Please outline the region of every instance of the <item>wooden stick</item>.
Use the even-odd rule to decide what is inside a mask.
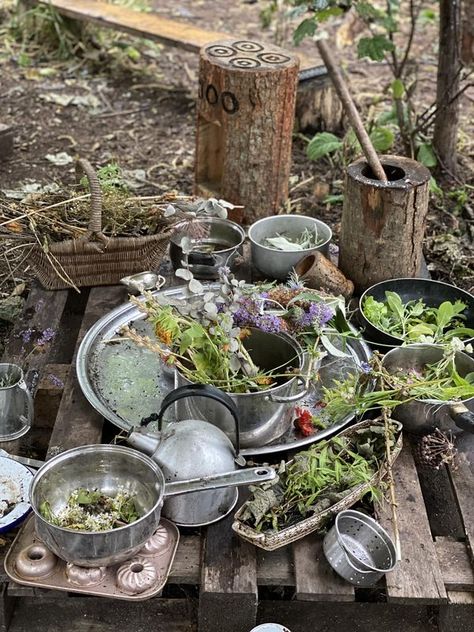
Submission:
[[[369,164],[375,176],[384,183],[388,182],[387,178],[379,158],[365,129],[362,120],[353,100],[346,83],[339,68],[333,60],[333,56],[325,40],[318,40],[316,43],[320,54],[324,62],[337,93],[342,103],[347,116],[361,145],[362,149]]]
[[[394,534],[394,542],[396,554],[396,561],[401,561],[401,549],[398,523],[397,510],[396,512],[397,505],[395,493],[395,486],[393,477],[392,462],[392,455],[389,443],[389,415],[386,409],[382,409],[382,413],[385,426],[385,441],[387,477],[389,486],[390,500],[392,515],[392,522]]]

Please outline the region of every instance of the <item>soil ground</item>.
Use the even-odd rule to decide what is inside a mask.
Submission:
[[[11,20],[19,15],[12,3],[5,2],[1,23],[0,70],[1,76],[0,121],[14,127],[15,143],[13,155],[7,162],[0,162],[0,191],[21,189],[25,184],[74,183],[73,164],[59,166],[52,163],[45,156],[65,152],[72,157],[82,156],[97,166],[116,160],[135,184],[137,195],[154,194],[172,189],[185,193],[192,192],[198,57],[194,54],[136,41],[123,34],[93,30],[81,28],[80,33],[89,43],[73,59],[59,60],[46,34],[27,44],[11,30]],[[474,285],[472,240],[474,163],[473,87],[462,95],[459,140],[459,177],[450,183],[445,175],[437,179],[446,194],[432,198],[425,243],[425,253],[432,275],[471,290]],[[270,3],[266,1],[186,0],[133,0],[148,6],[160,14],[199,26],[291,46],[291,25],[283,20],[269,29],[262,30],[260,14]],[[290,188],[290,210],[315,215],[333,226],[336,242],[342,207],[340,203],[327,203],[326,196],[341,194],[344,166],[341,160],[310,162],[305,153],[307,140],[300,133],[294,138],[294,157]],[[336,19],[329,29],[340,45],[338,56],[349,77],[352,90],[364,115],[370,117],[390,107],[390,78],[387,65],[357,60],[353,41],[361,26],[346,15]],[[419,28],[415,38],[412,57],[417,66],[416,106],[421,111],[433,103],[436,77],[437,23],[426,23]],[[5,296],[29,274],[23,262],[13,271],[6,266],[4,257],[0,266],[0,291]],[[83,97],[79,105],[64,105],[59,102],[67,96]],[[305,40],[301,49],[318,59],[313,42]],[[141,52],[140,59],[133,61],[135,48]],[[22,38],[31,37],[31,33],[23,31]],[[408,23],[404,19],[402,31],[406,31]]]

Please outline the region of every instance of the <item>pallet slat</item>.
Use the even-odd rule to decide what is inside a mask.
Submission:
[[[474,475],[469,460],[469,453],[459,451],[457,456],[455,469],[450,469],[450,475],[454,490],[457,504],[460,512],[467,542],[469,546],[468,550],[470,555],[471,564],[474,564],[474,485]],[[472,440],[472,436],[463,438],[465,443]]]
[[[425,506],[410,446],[407,442],[393,467],[398,508],[397,508],[401,545],[402,559],[396,566],[394,570],[386,574],[387,600],[394,602],[411,602],[415,600],[421,603],[439,603],[447,600],[443,579],[432,538]],[[391,514],[389,504],[385,503],[382,508],[380,519],[382,525],[391,533]]]
[[[330,566],[325,557],[323,549],[323,542],[320,536],[313,534],[293,543],[296,586],[296,599],[310,601],[354,601],[355,597],[354,587],[336,574]]]
[[[73,361],[65,386],[55,425],[52,432],[47,455],[49,458],[65,450],[82,445],[97,443],[101,440],[103,417],[93,409],[82,393],[77,378],[75,366],[75,359],[81,342],[88,329],[102,316],[125,300],[126,294],[123,287],[112,286],[103,288],[93,288],[90,293],[75,350]]]
[[[467,548],[465,542],[459,542],[447,537],[438,537],[435,541],[435,546],[446,589],[450,591],[474,591],[474,572],[471,565]]]
[[[223,520],[207,527],[201,574],[201,586],[199,604],[198,627],[204,632],[241,632],[255,627],[258,595],[255,547],[237,537],[232,530],[233,512]]]

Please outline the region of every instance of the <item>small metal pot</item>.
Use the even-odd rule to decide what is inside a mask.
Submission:
[[[398,405],[395,410],[395,418],[402,423],[405,429],[416,434],[423,434],[431,432],[437,428],[444,432],[458,433],[462,430],[474,433],[474,397],[460,402],[433,400],[414,400]],[[428,364],[432,364],[440,360],[443,356],[443,347],[429,344],[418,344],[394,348],[385,355],[382,362],[385,369],[391,373],[412,369],[420,371]],[[455,358],[455,365],[459,375],[463,377],[474,370],[474,359],[462,352],[457,352]]]
[[[125,560],[139,551],[158,526],[165,497],[208,489],[215,489],[232,485],[243,485],[274,478],[275,472],[272,468],[262,467],[226,473],[213,477],[202,478],[166,484],[161,468],[150,457],[130,448],[113,445],[89,445],[68,450],[51,459],[40,468],[34,477],[30,489],[30,502],[35,515],[35,525],[38,536],[50,550],[63,560],[86,567],[109,566]],[[109,531],[83,532],[62,528],[47,521],[40,512],[41,503],[46,500],[55,514],[64,508],[71,493],[79,487],[90,489],[99,489],[106,494],[113,495],[120,489],[131,494],[141,518],[132,523]]]
[[[324,255],[328,254],[332,233],[330,227],[321,221],[311,217],[293,214],[287,215],[277,215],[260,219],[250,226],[248,234],[251,245],[252,264],[269,278],[285,280],[298,262],[306,256],[316,251],[321,251]],[[307,228],[313,231],[315,227],[322,239],[322,243],[312,248],[296,251],[283,251],[263,246],[264,239],[283,233],[298,236]]]
[[[343,578],[352,584],[362,587],[371,587],[386,573],[394,568],[396,564],[396,554],[395,547],[388,533],[372,518],[360,512],[353,510],[346,510],[339,513],[332,528],[327,533],[323,542],[323,550],[328,561],[334,570]]]
[[[209,217],[179,224],[170,240],[170,257],[174,269],[182,268],[183,253],[180,242],[183,237],[189,236],[189,230],[195,230],[198,234],[202,231],[203,237],[191,237],[192,252],[188,254],[189,269],[197,279],[214,279],[218,277],[218,269],[222,266],[228,266],[231,270],[238,254],[242,254],[242,245],[245,239],[245,232],[241,226],[229,220],[215,217]]]
[[[306,396],[307,390],[304,379],[298,375],[288,378],[283,378],[277,385],[265,390],[249,393],[227,393],[237,407],[240,432],[240,444],[243,448],[263,446],[282,435],[289,427],[292,420],[295,402]],[[284,334],[276,334],[264,332],[252,327],[252,334],[243,341],[252,359],[262,370],[267,371],[280,367],[283,372],[295,369],[302,372],[304,364],[304,355],[300,346],[293,338]],[[233,440],[235,433],[235,425],[231,414],[214,401],[198,397],[192,397],[178,403],[177,408],[178,419],[200,419],[211,422],[222,430]],[[192,384],[183,374],[176,370],[176,386],[182,386]]]

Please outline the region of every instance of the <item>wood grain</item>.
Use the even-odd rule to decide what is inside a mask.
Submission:
[[[394,475],[398,505],[397,510],[399,525],[402,558],[393,571],[386,574],[387,600],[394,602],[405,602],[436,603],[445,602],[447,598],[443,578],[433,542],[420,485],[412,455],[410,445],[406,444],[394,465]],[[388,503],[384,503],[381,510],[380,522],[391,534],[391,511]]]
[[[465,542],[459,542],[448,537],[438,537],[435,541],[435,546],[446,589],[450,591],[474,591],[474,572],[470,560],[467,548]]]
[[[339,577],[331,568],[324,555],[322,537],[312,534],[294,543],[293,548],[296,584],[296,598],[305,601],[354,601],[355,597],[354,587]]]

